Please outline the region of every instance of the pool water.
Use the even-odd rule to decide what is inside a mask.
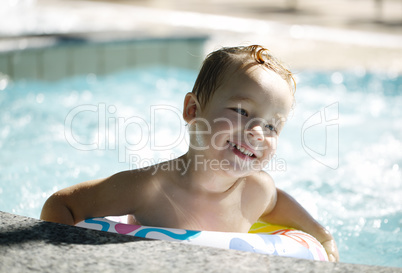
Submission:
[[[0,75],[0,209],[7,212],[39,218],[41,208],[47,197],[57,190],[82,181],[108,176],[122,170],[141,167],[178,156],[186,152],[188,139],[180,113],[184,94],[191,91],[196,75],[195,71],[163,67],[152,67],[140,70],[132,70],[101,77],[92,74],[51,83],[32,81],[12,82]],[[402,267],[402,170],[402,76],[390,73],[370,73],[362,69],[346,71],[303,71],[297,74],[298,89],[296,93],[297,103],[280,138],[277,155],[267,167],[279,187],[289,192],[317,219],[332,232],[338,243],[342,262]]]

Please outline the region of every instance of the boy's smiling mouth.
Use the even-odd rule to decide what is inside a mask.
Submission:
[[[256,158],[255,154],[242,146],[239,145],[235,143],[228,141],[227,141],[230,146],[232,146],[232,147],[237,149],[241,154],[252,158]]]

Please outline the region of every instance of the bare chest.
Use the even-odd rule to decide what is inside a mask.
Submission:
[[[234,192],[229,195],[211,197],[187,195],[172,191],[166,191],[162,193],[155,195],[153,200],[149,200],[145,206],[136,212],[135,217],[143,225],[167,227],[196,230],[207,230],[231,232],[247,232],[252,224],[257,220],[259,216],[255,209],[244,203],[242,199],[242,191]]]

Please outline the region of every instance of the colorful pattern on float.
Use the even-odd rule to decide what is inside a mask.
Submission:
[[[179,229],[154,227],[135,225],[130,225],[117,222],[104,218],[89,218],[77,224],[76,226],[91,229],[104,231],[128,235],[144,238],[165,240],[226,249],[231,249],[273,255],[300,258],[323,261],[328,261],[327,255],[321,244],[312,236],[300,231],[279,226],[270,225],[264,222],[257,222],[253,225],[248,233],[221,232],[211,231],[198,231]]]

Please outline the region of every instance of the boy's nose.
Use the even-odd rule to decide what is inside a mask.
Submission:
[[[250,128],[246,129],[246,134],[254,140],[261,141],[263,141],[264,137],[264,133],[263,128],[259,125],[255,125]]]

